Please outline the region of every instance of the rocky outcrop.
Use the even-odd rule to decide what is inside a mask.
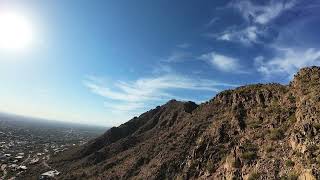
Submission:
[[[198,105],[192,102],[181,102],[174,100],[134,118],[121,126],[112,128],[100,137],[77,149],[61,154],[53,158],[50,165],[62,172],[61,179],[231,179],[320,179],[320,67],[311,67],[300,70],[288,86],[277,84],[261,84],[245,86],[222,92],[208,102]]]

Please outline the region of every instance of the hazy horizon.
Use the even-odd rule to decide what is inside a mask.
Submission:
[[[26,0],[1,0],[0,5],[0,81],[2,85],[0,89],[0,112],[15,114],[24,116],[86,124],[108,126],[117,126],[146,111],[164,103],[171,99],[190,100],[199,103],[206,101],[215,96],[220,91],[246,84],[275,82],[285,84],[289,82],[295,72],[302,67],[320,64],[320,48],[317,44],[319,40],[320,2],[309,0],[270,0],[261,2],[257,0],[195,1],[154,1],[142,0],[134,1],[112,0],[108,1],[62,0],[48,1]]]

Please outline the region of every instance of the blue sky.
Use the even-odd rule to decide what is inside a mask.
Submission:
[[[275,82],[287,84],[298,69],[305,66],[320,65],[319,33],[320,27],[320,1],[310,0],[271,0],[267,1],[245,0],[214,1],[210,0],[197,1],[185,0],[160,0],[156,1],[144,0],[129,1],[119,0],[67,0],[44,1],[32,0],[2,0],[0,4],[0,11],[13,11],[22,15],[32,23],[34,32],[33,44],[26,50],[17,52],[0,50],[0,111],[24,115],[75,122],[108,126],[118,125],[143,112],[162,104],[171,99],[190,100],[200,103],[210,99],[220,91],[245,84]]]

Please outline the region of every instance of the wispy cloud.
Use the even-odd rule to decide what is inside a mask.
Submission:
[[[206,54],[201,55],[199,59],[204,60],[214,67],[220,70],[225,72],[242,73],[247,73],[246,71],[242,70],[242,68],[240,64],[239,65],[239,60],[236,58],[235,58],[217,53],[215,52],[211,52]]]
[[[219,34],[214,35],[217,40],[228,41],[240,42],[246,45],[250,45],[253,43],[257,43],[259,42],[258,38],[263,32],[260,30],[255,26],[249,26],[244,29],[240,29],[240,30],[234,27],[227,30]]]
[[[293,75],[293,74],[297,72],[297,70],[303,67],[315,65],[320,65],[320,50],[311,48],[302,50],[289,48],[278,48],[278,50],[279,54],[275,57],[270,59],[265,59],[264,57],[260,56],[255,59],[255,63],[257,68],[257,71],[261,73],[267,77],[271,77],[273,76],[286,74],[290,79]]]
[[[182,49],[186,49],[191,47],[191,44],[189,43],[181,43],[183,44],[178,44],[177,47]]]
[[[224,31],[220,33],[214,33],[209,36],[213,37],[218,40],[223,41],[237,42],[246,45],[263,44],[266,39],[270,39],[274,34],[270,33],[270,26],[274,20],[275,20],[285,12],[293,8],[296,4],[296,0],[272,0],[265,3],[263,5],[255,3],[249,0],[236,0],[231,2],[228,6],[230,8],[236,9],[244,19],[245,23],[240,26],[233,26],[228,28]]]
[[[264,5],[259,5],[255,4],[248,0],[236,0],[238,1],[234,1],[229,5],[232,7],[237,9],[241,14],[244,18],[246,20],[251,23],[255,23],[259,24],[264,25],[275,19],[279,16],[285,11],[292,8],[296,4],[296,0],[272,0],[268,3]]]
[[[162,103],[170,99],[185,99],[178,95],[171,92],[173,90],[177,90],[206,91],[214,93],[220,91],[220,88],[233,87],[238,85],[217,82],[212,80],[202,79],[196,79],[183,76],[175,74],[167,74],[162,76],[154,77],[141,78],[134,81],[125,82],[121,81],[117,81],[111,84],[107,85],[100,81],[96,81],[97,77],[89,77],[84,81],[84,85],[93,93],[98,95],[104,97],[106,101],[104,105],[113,111],[138,111],[142,109],[150,108],[150,104],[158,103]]]
[[[165,62],[170,62],[168,63],[179,62],[184,61],[191,58],[192,54],[190,52],[182,51],[173,51],[170,56],[166,57],[168,58],[164,58],[160,61]]]
[[[216,17],[213,18],[204,26],[208,28],[212,26],[220,20],[220,18]]]

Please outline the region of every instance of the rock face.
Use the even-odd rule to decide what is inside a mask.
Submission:
[[[180,102],[173,100],[162,106],[149,111],[135,118],[120,126],[110,129],[102,136],[79,148],[52,158],[50,165],[62,172],[61,179],[216,179],[246,179],[250,180],[257,179],[320,179],[320,67],[315,67],[301,69],[288,86],[277,84],[261,84],[245,86],[222,92],[211,100],[198,106],[192,102]]]

